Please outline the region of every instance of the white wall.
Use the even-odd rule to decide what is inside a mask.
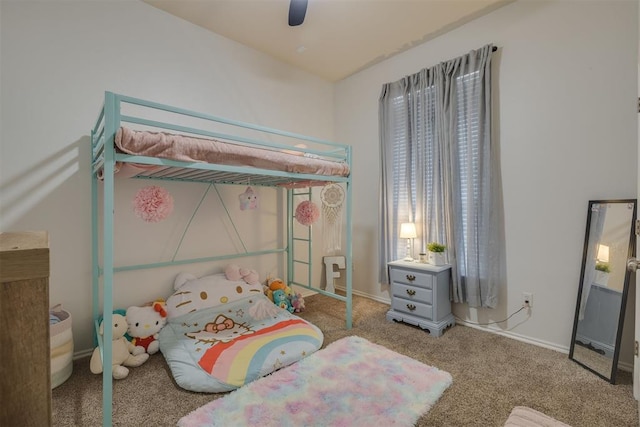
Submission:
[[[0,5],[1,75],[0,194],[1,231],[48,230],[50,237],[51,261],[50,304],[62,303],[73,315],[76,351],[91,349],[91,253],[89,134],[102,104],[105,90],[327,139],[333,136],[333,97],[331,84],[167,14],[139,1],[43,2],[1,1]],[[175,195],[176,209],[172,217],[163,223],[150,225],[134,218],[129,207],[136,190],[149,182],[119,180],[116,208],[117,261],[135,262],[139,259],[164,260],[172,255],[183,225],[204,192],[204,185],[183,186],[161,183]],[[176,272],[163,269],[119,276],[116,306],[125,307],[168,295]],[[260,244],[271,237],[261,235],[252,239],[261,221],[272,224],[276,203],[268,190],[260,190],[263,204],[258,212],[246,212],[238,224],[250,244]],[[216,251],[223,238],[214,230],[204,228],[196,222],[196,235],[188,236],[208,252]],[[233,214],[237,216],[237,196],[244,188],[232,187],[221,190]],[[204,211],[215,218],[224,216],[214,197],[205,201]],[[198,274],[212,271],[212,266],[208,264],[185,268]],[[261,265],[263,278],[277,264],[272,260]]]
[[[636,122],[638,19],[637,1],[518,1],[350,77],[335,85],[335,107],[336,138],[354,145],[355,289],[388,300],[388,290],[377,281],[378,195],[376,190],[379,176],[378,99],[382,85],[490,43],[500,48],[494,57],[495,135],[501,155],[506,241],[507,281],[501,290],[499,306],[495,310],[469,309],[465,304],[454,305],[454,315],[467,320],[485,322],[501,320],[520,308],[522,291],[533,292],[533,307],[529,318],[522,312],[508,322],[490,328],[558,349],[569,349],[579,278],[588,201],[592,199],[636,198],[637,155]],[[630,346],[622,357],[630,361]]]
[[[560,349],[568,348],[576,298],[588,199],[635,197],[637,165],[636,113],[637,11],[636,1],[569,2],[519,1],[333,85],[136,1],[58,2],[1,1],[0,6],[0,230],[49,230],[51,242],[51,303],[61,302],[73,314],[76,350],[91,348],[90,233],[88,134],[107,90],[328,139],[334,139],[354,145],[354,290],[379,299],[388,299],[388,291],[377,282],[378,136],[377,103],[381,85],[492,42],[501,48],[496,54],[496,132],[501,152],[506,227],[507,279],[496,310],[468,310],[464,304],[453,307],[457,317],[484,322],[500,320],[519,308],[521,291],[534,292],[532,316],[517,315],[509,322],[492,328]],[[156,233],[181,234],[173,226],[193,209],[204,189],[200,186],[185,190],[165,183],[180,203],[171,220],[156,229],[135,219],[125,208],[116,232],[125,235],[134,230],[154,239]],[[133,305],[170,290],[173,272],[161,270],[125,276],[115,302]],[[172,254],[172,248],[147,245],[146,253],[125,241],[117,248],[120,259]],[[126,207],[135,191],[146,183],[124,181],[117,202]],[[261,196],[265,204],[260,213],[268,217],[276,208],[266,193]],[[223,198],[233,200],[242,189],[223,189]],[[206,238],[197,242],[206,249],[212,242]],[[210,270],[209,265],[193,267],[200,273]],[[261,273],[266,274],[272,265],[268,260]]]

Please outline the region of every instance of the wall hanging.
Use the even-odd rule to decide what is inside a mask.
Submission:
[[[302,202],[296,207],[295,216],[294,216],[299,223],[305,226],[309,226],[316,222],[320,215],[320,211],[316,204],[309,200],[307,200]]]
[[[342,206],[345,199],[345,193],[343,188],[338,184],[333,183],[325,186],[321,191],[320,196],[322,202],[323,224],[323,239],[325,252],[330,253],[335,253],[341,249],[342,212]]]
[[[172,195],[164,188],[157,186],[147,186],[139,190],[133,200],[133,209],[136,216],[141,219],[147,222],[158,222],[163,220],[172,213],[174,204]]]
[[[249,185],[244,192],[239,195],[240,207],[241,210],[254,209],[258,208],[258,195]]]

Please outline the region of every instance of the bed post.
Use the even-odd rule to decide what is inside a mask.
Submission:
[[[111,327],[113,319],[113,236],[114,214],[114,179],[115,153],[114,142],[117,122],[119,124],[119,101],[112,92],[105,92],[105,99],[104,147],[103,186],[104,191],[103,200],[103,319],[103,345],[102,349],[103,371],[103,426],[112,426],[112,394],[113,390],[112,367],[112,344],[113,332]]]
[[[346,267],[346,329],[352,329],[352,282],[353,274],[352,262],[353,264],[352,255],[352,193],[351,178],[350,176],[346,183],[346,203],[347,201],[346,211]]]
[[[95,153],[94,151],[97,144],[96,138],[97,138],[96,132],[99,124],[97,124],[91,131],[90,169],[91,173],[91,222],[92,226],[91,239],[92,280],[92,316],[94,323],[97,323],[99,316],[99,277],[98,240],[98,183],[97,172],[94,167]],[[96,335],[98,331],[94,327],[94,337],[97,339]],[[101,114],[104,115],[104,105]]]
[[[293,200],[293,189],[286,189],[287,195],[287,243],[286,247],[287,265],[287,283],[290,283],[293,279],[293,229],[294,225],[293,223],[294,219]]]

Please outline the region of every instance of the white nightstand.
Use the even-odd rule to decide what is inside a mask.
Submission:
[[[414,325],[429,331],[432,336],[439,337],[447,327],[455,325],[455,320],[451,312],[451,305],[449,297],[450,265],[437,266],[415,262],[393,261],[388,264],[391,300],[391,308],[386,315],[387,320],[400,321]]]

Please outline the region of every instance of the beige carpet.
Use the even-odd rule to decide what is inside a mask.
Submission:
[[[388,306],[365,298],[354,297],[354,329],[344,330],[344,303],[317,294],[306,299],[307,309],[303,316],[320,327],[325,335],[324,346],[347,335],[357,335],[450,373],[453,377],[453,384],[430,411],[418,422],[417,426],[503,426],[515,406],[527,406],[574,427],[587,426],[619,427],[638,426],[638,405],[633,398],[631,375],[624,372],[618,373],[618,384],[612,385],[569,360],[567,355],[468,327],[456,326],[446,331],[441,338],[433,338],[423,331],[408,325],[386,322],[385,316]],[[128,378],[114,382],[114,426],[174,426],[180,417],[224,394],[202,394],[185,391],[176,386],[161,354],[156,354],[142,367],[133,368]],[[89,373],[89,358],[74,361],[74,373],[67,382],[53,390],[53,408],[54,426],[101,426],[101,376]]]

